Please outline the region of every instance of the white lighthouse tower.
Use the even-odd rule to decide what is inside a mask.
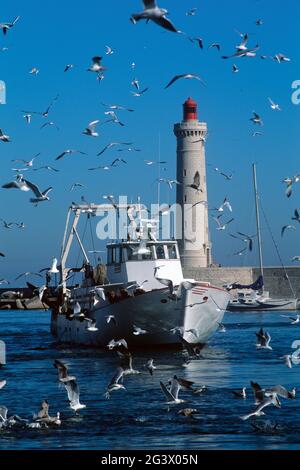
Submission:
[[[211,265],[211,245],[209,237],[207,197],[206,172],[205,153],[205,145],[207,133],[207,124],[204,122],[199,122],[197,115],[197,104],[192,98],[188,98],[183,107],[183,122],[174,125],[174,132],[177,138],[177,180],[181,185],[177,185],[177,195],[176,200],[178,207],[176,221],[176,237],[178,241],[183,267],[188,268],[207,267]]]

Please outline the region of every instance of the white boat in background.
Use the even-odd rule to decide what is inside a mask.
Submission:
[[[225,289],[214,286],[207,282],[198,282],[192,279],[184,280],[177,243],[175,240],[160,241],[156,238],[155,221],[143,220],[141,216],[141,208],[140,204],[125,207],[136,237],[107,244],[107,262],[106,266],[101,263],[92,268],[76,228],[80,218],[84,214],[91,218],[99,209],[103,211],[116,210],[112,205],[91,205],[72,205],[69,211],[61,255],[61,277],[58,297],[53,301],[48,297],[48,304],[52,307],[51,331],[60,343],[72,343],[89,346],[106,347],[111,340],[125,339],[129,346],[174,345],[180,343],[179,330],[185,340],[194,345],[204,345],[218,328],[223,318],[230,296]],[[67,288],[67,280],[70,273],[67,263],[69,252],[75,236],[85,261],[81,270],[83,277],[81,284],[71,288]],[[133,209],[139,214],[139,221],[137,225],[131,216]],[[47,289],[42,300],[47,303]]]
[[[276,310],[284,311],[289,310],[294,311],[300,309],[300,303],[299,299],[295,298],[282,298],[284,299],[276,298],[271,298],[268,292],[264,290],[262,294],[259,290],[239,289],[234,297],[230,301],[228,305],[228,310],[233,311],[246,311],[253,310],[255,311]]]
[[[270,297],[269,292],[264,289],[264,276],[261,235],[260,224],[259,199],[257,186],[256,165],[253,163],[253,172],[254,188],[256,212],[257,233],[260,269],[260,275],[256,282],[248,286],[235,283],[226,287],[228,291],[236,290],[236,294],[230,299],[228,306],[228,310],[233,311],[246,311],[250,310],[259,311],[273,310],[288,311],[300,310],[300,299],[296,297],[291,284],[290,287],[294,297],[286,298],[278,298]],[[287,275],[286,273],[287,280],[290,282]]]

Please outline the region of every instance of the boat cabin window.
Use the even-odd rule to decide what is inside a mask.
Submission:
[[[110,265],[114,263],[115,255],[115,249],[113,248],[109,248],[108,251],[108,256],[107,263]]]
[[[150,260],[154,259],[153,252],[153,250],[151,246],[146,248],[149,251],[142,253],[137,253],[137,251],[139,247],[138,245],[130,247],[124,248],[123,247],[124,252],[126,248],[127,257],[127,261],[137,261]]]
[[[168,250],[168,258],[171,259],[178,259],[177,251],[175,243],[174,245],[169,245],[167,246]]]
[[[120,264],[122,261],[122,247],[116,246],[118,247],[110,247],[108,250],[108,264]]]
[[[156,255],[157,259],[164,259],[166,258],[165,254],[164,245],[157,245],[156,248]]]

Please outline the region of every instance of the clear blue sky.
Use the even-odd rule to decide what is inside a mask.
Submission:
[[[68,0],[43,2],[32,0],[7,1],[2,2],[0,22],[10,21],[19,14],[22,18],[5,37],[0,33],[0,47],[8,46],[8,51],[0,52],[0,78],[7,84],[7,104],[0,107],[0,127],[11,136],[12,144],[0,143],[0,183],[4,184],[13,178],[11,158],[30,159],[35,153],[42,152],[36,164],[54,165],[60,173],[27,171],[26,177],[44,189],[52,184],[51,201],[36,208],[29,203],[29,194],[18,191],[0,189],[1,217],[8,221],[25,222],[26,230],[7,230],[0,227],[0,251],[6,252],[6,259],[0,259],[0,277],[12,279],[20,272],[39,269],[48,265],[53,256],[58,256],[67,208],[72,200],[79,201],[83,193],[88,201],[103,202],[102,194],[127,195],[131,200],[140,195],[145,202],[155,201],[156,190],[152,183],[156,177],[156,169],[144,166],[143,159],[157,159],[159,132],[161,136],[161,157],[169,162],[167,176],[174,178],[176,174],[176,144],[172,125],[182,119],[182,102],[190,95],[199,103],[199,119],[208,122],[207,162],[227,172],[234,171],[234,178],[229,183],[207,166],[209,206],[219,205],[226,195],[232,203],[235,220],[229,230],[255,233],[251,163],[257,162],[259,186],[264,207],[286,264],[291,264],[292,255],[300,255],[299,230],[287,232],[282,242],[280,235],[281,226],[287,224],[299,202],[300,186],[296,188],[290,200],[285,197],[282,179],[300,172],[299,149],[299,107],[291,104],[291,83],[300,78],[298,29],[300,16],[300,6],[298,0],[268,1],[245,0],[241,5],[240,1],[198,0],[160,0],[159,4],[169,10],[169,16],[177,27],[189,35],[202,37],[206,46],[203,52],[183,36],[169,33],[151,23],[132,25],[129,20],[131,13],[142,9],[140,0],[107,2],[91,0],[86,5]],[[272,60],[250,59],[236,59],[241,72],[231,73],[232,61],[223,61],[215,49],[206,50],[211,43],[220,42],[224,54],[231,54],[240,39],[234,29],[251,34],[249,44],[260,45],[262,54],[271,55],[281,52],[292,58],[290,63],[279,64]],[[215,223],[210,221],[214,260],[224,265],[257,263],[256,252],[243,259],[230,256],[243,245],[236,243],[225,233],[216,232]],[[101,101],[134,107],[135,113],[118,112],[126,126],[108,125],[99,128],[100,136],[96,139],[87,138],[81,132],[91,120],[104,118]],[[110,163],[119,153],[113,150],[97,158],[96,153],[108,143],[115,140],[132,141],[142,152],[122,155],[129,163],[110,172],[88,172],[89,167]],[[22,117],[21,109],[43,110],[59,92],[60,97],[48,117],[59,125],[59,132],[53,127],[40,130],[44,119],[34,115],[32,124],[27,126]],[[99,85],[94,75],[86,71],[94,55],[104,55],[103,64],[108,67],[104,79]],[[174,75],[189,72],[198,73],[206,80],[206,88],[195,80],[181,80],[165,91],[164,87]],[[254,139],[250,136],[254,127],[249,120],[254,109],[261,115],[265,123],[263,137]],[[264,248],[265,264],[279,264],[270,239],[264,228]],[[143,96],[135,99],[130,93],[133,75],[151,90]],[[55,162],[54,158],[67,148],[77,148],[87,153],[87,157],[77,155]],[[270,96],[283,108],[281,113],[272,111],[266,99]],[[88,189],[69,192],[70,185],[76,181],[86,185]],[[197,15],[191,18],[184,13],[193,7],[198,7]],[[105,56],[105,45],[110,45],[116,52],[110,56]],[[34,66],[41,71],[36,77],[28,73]],[[64,66],[70,62],[76,66],[64,74]],[[257,18],[264,19],[263,27],[254,25]],[[132,62],[136,63],[135,73],[129,68]],[[163,190],[163,197],[168,200],[167,190]]]

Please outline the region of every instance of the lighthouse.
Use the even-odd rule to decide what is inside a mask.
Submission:
[[[176,202],[177,202],[176,225],[176,237],[178,241],[183,268],[188,268],[207,267],[211,265],[211,245],[209,237],[206,175],[205,148],[207,133],[207,123],[198,121],[197,104],[190,96],[183,105],[183,121],[174,125],[174,133],[177,139],[177,180],[180,184],[177,187]]]

